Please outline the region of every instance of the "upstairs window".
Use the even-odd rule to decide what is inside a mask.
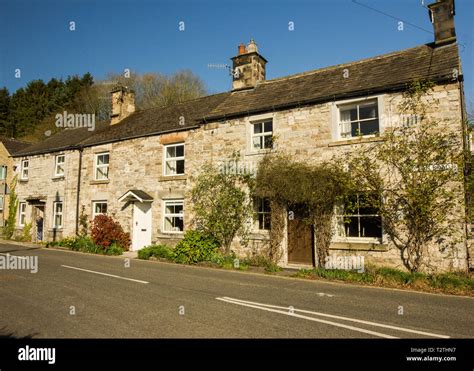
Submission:
[[[96,154],[95,165],[95,180],[107,180],[110,178],[108,177],[109,171],[109,152],[105,152],[103,153]]]
[[[29,176],[29,160],[25,159],[26,160],[22,160],[21,165],[21,171],[20,178],[24,180],[27,180]]]
[[[348,138],[371,135],[376,135],[379,131],[379,116],[377,100],[374,100],[339,106],[339,129],[341,138]]]
[[[5,180],[6,178],[7,170],[7,166],[0,166],[0,180]]]
[[[272,119],[268,121],[260,122],[252,124],[253,128],[252,129],[252,150],[256,151],[266,149],[273,149],[273,124]]]
[[[337,229],[337,236],[343,238],[349,237],[352,238],[373,238],[382,239],[382,221],[377,209],[374,206],[374,199],[375,195],[366,193],[360,193],[348,197],[344,203],[336,207]]]
[[[65,172],[65,167],[64,169],[65,163],[65,155],[59,155],[55,156],[55,173],[54,175],[58,177],[60,176],[64,176]]]
[[[165,175],[169,176],[174,175],[183,175],[185,171],[185,153],[184,144],[175,144],[171,145],[165,145]]]

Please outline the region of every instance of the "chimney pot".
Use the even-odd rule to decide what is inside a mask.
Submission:
[[[245,54],[246,52],[246,48],[244,44],[243,43],[240,43],[239,47],[238,45],[238,55]]]

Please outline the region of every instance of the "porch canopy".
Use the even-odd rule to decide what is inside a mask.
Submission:
[[[121,202],[151,202],[153,201],[153,197],[141,190],[129,190],[118,199]]]

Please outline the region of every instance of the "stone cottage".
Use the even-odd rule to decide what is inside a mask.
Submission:
[[[429,5],[436,38],[432,43],[363,60],[266,81],[266,59],[261,55],[255,42],[239,46],[238,55],[233,58],[233,87],[231,91],[204,97],[169,106],[136,111],[133,92],[123,86],[112,91],[112,117],[110,123],[98,126],[93,133],[86,128],[64,130],[40,143],[31,146],[15,154],[19,182],[16,190],[19,196],[18,225],[19,232],[27,223],[33,223],[34,237],[49,240],[75,235],[78,231],[81,209],[90,219],[99,214],[109,214],[131,233],[133,251],[154,243],[176,244],[191,223],[191,208],[187,194],[202,166],[209,161],[222,165],[234,151],[240,152],[243,163],[257,164],[264,154],[273,150],[273,137],[278,136],[278,145],[297,160],[317,162],[351,150],[356,143],[370,143],[377,139],[375,133],[382,133],[395,122],[397,106],[407,85],[415,79],[432,80],[435,84],[433,96],[438,102],[430,114],[435,118],[448,119],[452,129],[458,132],[465,144],[464,123],[463,78],[453,24],[454,6],[452,1],[445,0]],[[383,221],[375,214],[356,217],[357,229],[338,229],[331,245],[331,254],[342,255],[354,254],[363,255],[370,261],[401,267],[400,255],[383,233]],[[315,259],[314,233],[311,227],[303,227],[297,214],[294,220],[286,222],[280,264],[286,266],[313,266]],[[249,247],[245,250],[235,240],[234,249],[241,255],[249,254],[269,238],[271,212],[268,202],[259,199],[255,206],[257,216]],[[450,256],[434,249],[430,252],[439,269],[466,269],[469,263],[469,253],[464,225],[454,226],[463,237]],[[43,218],[42,233],[38,233],[35,220]]]
[[[0,227],[4,227],[9,215],[8,211],[9,209],[9,196],[10,188],[12,185],[15,170],[14,167],[14,163],[12,156],[19,151],[29,146],[32,143],[29,143],[12,138],[5,138],[0,138],[0,215]]]

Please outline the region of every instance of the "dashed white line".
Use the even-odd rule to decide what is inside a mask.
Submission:
[[[100,272],[95,271],[81,268],[69,266],[67,265],[60,265],[63,267],[67,268],[96,274],[101,275],[117,278],[121,279],[135,282],[139,283],[148,284],[149,282],[141,280],[134,279],[120,276],[106,273]]]
[[[241,305],[248,306],[259,309],[273,311],[279,313],[302,318],[330,324],[341,327],[349,328],[353,330],[372,334],[378,336],[392,338],[397,338],[392,336],[375,332],[367,332],[368,330],[363,329],[351,326],[348,327],[344,325],[334,322],[319,320],[312,317],[303,316],[295,314],[294,312],[300,312],[325,317],[364,324],[372,326],[380,327],[399,331],[440,338],[449,338],[449,336],[404,328],[396,326],[387,325],[369,321],[362,320],[346,317],[311,311],[292,308],[292,313],[289,312],[289,307],[279,306],[248,301],[227,297],[215,298],[218,300],[227,301],[225,302]],[[269,308],[283,309],[285,311],[275,310]]]

